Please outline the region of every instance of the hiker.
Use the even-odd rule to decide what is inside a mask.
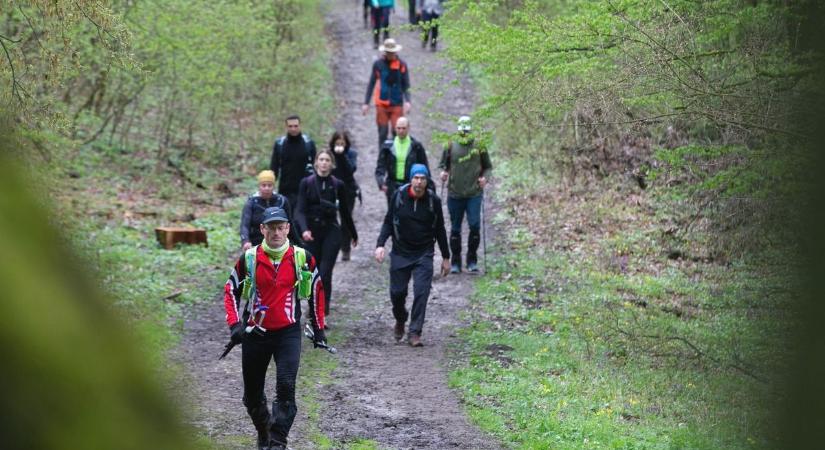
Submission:
[[[371,0],[363,0],[363,20],[364,28],[367,29],[369,25],[371,8]]]
[[[408,10],[409,24],[415,26],[413,25],[417,25],[420,17],[420,6],[418,10],[419,13],[416,12],[417,0],[408,0]]]
[[[260,231],[264,211],[269,207],[278,206],[284,209],[291,221],[291,216],[289,212],[291,210],[289,201],[283,196],[274,192],[274,187],[276,179],[274,172],[270,170],[264,170],[259,173],[257,177],[258,185],[258,191],[249,197],[242,211],[240,230],[240,237],[243,251],[247,250],[253,246],[260,245],[263,239],[263,235]],[[297,243],[294,228],[290,233],[289,239],[293,242]]]
[[[438,20],[443,13],[443,0],[416,0],[418,9],[418,13],[422,30],[422,49],[426,47],[429,40],[430,51],[435,51],[437,46],[438,30]]]
[[[422,347],[421,336],[433,274],[434,242],[437,240],[442,257],[441,275],[446,276],[449,272],[449,252],[440,199],[428,185],[429,171],[424,164],[414,164],[410,170],[411,182],[400,187],[394,193],[380,232],[374,254],[376,261],[382,262],[385,256],[385,244],[390,235],[394,239],[390,255],[390,293],[393,315],[396,321],[394,329],[394,337],[397,342],[403,338],[406,320],[410,318],[408,334],[408,345],[415,347]],[[410,316],[405,306],[409,280],[413,278],[413,302]]]
[[[387,138],[390,127],[395,128],[397,119],[409,112],[411,107],[409,90],[410,86],[408,66],[397,54],[403,48],[392,39],[386,39],[380,49],[384,55],[373,63],[362,109],[363,116],[368,114],[370,100],[373,99],[376,109],[376,122],[378,130],[378,140],[379,148]]]
[[[312,174],[312,165],[315,157],[316,149],[315,143],[307,135],[302,133],[301,126],[301,118],[297,115],[292,115],[285,119],[287,134],[278,138],[274,144],[271,158],[270,169],[276,174],[279,181],[278,193],[286,197],[293,211],[289,211],[290,217],[294,217],[294,210],[297,203],[298,186],[302,178]]]
[[[313,255],[300,247],[291,244],[287,237],[291,228],[285,209],[277,206],[265,209],[260,230],[264,238],[261,245],[252,247],[239,258],[224,288],[224,306],[233,344],[242,344],[243,402],[256,429],[258,449],[286,449],[287,437],[296,415],[295,389],[301,349],[301,300],[307,299],[309,308],[309,323],[314,330],[314,346],[326,345],[324,326],[325,291]],[[270,414],[264,389],[267,367],[274,358],[276,369],[275,400]]]
[[[350,217],[355,205],[355,199],[361,197],[360,188],[354,177],[354,173],[357,169],[357,151],[352,145],[350,136],[348,132],[344,130],[339,130],[334,133],[329,142],[329,148],[335,156],[334,168],[332,174],[344,183],[349,209]],[[342,261],[346,261],[350,260],[351,247],[350,242],[352,238],[348,230],[345,226],[342,230],[341,257]]]
[[[325,314],[329,314],[331,299],[333,270],[342,242],[342,224],[351,238],[351,246],[356,248],[358,237],[350,212],[349,200],[344,183],[332,175],[334,164],[334,155],[327,149],[321,149],[315,157],[315,173],[300,182],[295,220],[307,248],[317,257],[321,279],[325,288]],[[340,214],[341,225],[337,222]]]
[[[379,49],[379,43],[380,35],[383,31],[383,39],[385,40],[389,38],[389,22],[391,13],[394,9],[395,5],[395,0],[370,0],[371,4],[371,17],[373,29],[374,49]]]
[[[480,231],[481,225],[481,211],[483,199],[483,190],[492,171],[492,166],[487,149],[480,143],[476,141],[472,133],[471,117],[463,116],[458,119],[457,137],[450,141],[444,149],[440,163],[442,183],[448,181],[448,196],[447,203],[451,222],[450,245],[452,254],[450,273],[461,273],[461,231],[463,219],[466,212],[469,231],[467,246],[466,265],[467,271],[472,273],[479,272],[477,252],[481,239]]]
[[[388,203],[397,187],[410,181],[408,174],[412,166],[418,163],[424,165],[429,174],[429,165],[425,149],[419,141],[409,135],[410,128],[409,121],[406,117],[400,117],[396,124],[396,136],[391,140],[385,141],[380,150],[375,171],[375,176],[379,189],[386,193]]]

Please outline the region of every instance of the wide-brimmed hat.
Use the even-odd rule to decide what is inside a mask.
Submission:
[[[400,51],[403,47],[399,44],[392,38],[387,38],[379,48],[379,51],[384,52],[396,53]]]

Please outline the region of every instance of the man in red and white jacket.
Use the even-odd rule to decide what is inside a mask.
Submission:
[[[233,343],[242,344],[242,367],[244,387],[243,401],[258,433],[258,449],[286,449],[288,434],[296,414],[295,388],[301,349],[301,304],[298,294],[298,271],[295,263],[296,253],[304,251],[290,244],[287,238],[290,228],[286,211],[278,206],[265,209],[261,229],[264,239],[261,245],[247,251],[254,252],[254,277],[247,277],[247,261],[245,253],[238,260],[224,289],[224,305]],[[314,331],[314,345],[325,343],[324,324],[325,293],[313,256],[306,252],[306,270],[311,272],[311,291],[308,299],[310,323]],[[267,368],[273,358],[276,364],[276,399],[272,405],[272,413],[268,410],[264,387]],[[243,279],[252,285],[250,299],[245,298]]]

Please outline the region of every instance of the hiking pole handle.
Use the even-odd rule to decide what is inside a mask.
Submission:
[[[336,354],[338,350],[334,347],[329,345],[325,342],[314,342],[314,332],[309,324],[307,322],[304,329],[304,335],[313,342],[313,345],[324,349],[332,354]]]

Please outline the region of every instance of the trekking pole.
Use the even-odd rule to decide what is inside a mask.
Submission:
[[[486,249],[486,217],[484,205],[485,201],[482,193],[481,213],[482,225],[482,236],[483,254],[484,274],[487,275],[486,254],[487,254]]]

